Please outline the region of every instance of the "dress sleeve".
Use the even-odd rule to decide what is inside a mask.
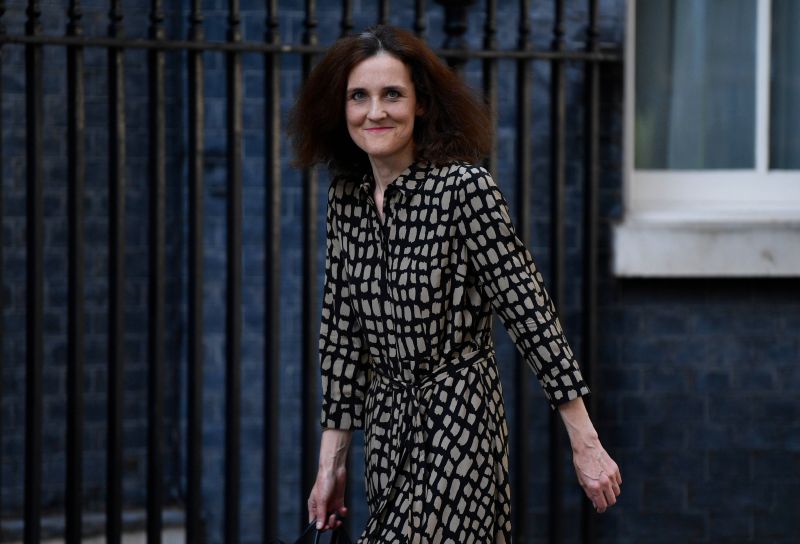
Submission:
[[[476,273],[482,292],[488,297],[517,348],[535,374],[544,391],[551,408],[555,409],[557,405],[589,393],[576,360],[564,334],[553,303],[544,287],[542,278],[533,261],[531,254],[517,235],[511,220],[507,203],[497,184],[485,169],[478,167],[462,168],[462,183],[458,189],[460,202],[458,227],[465,244],[470,266]]]
[[[319,342],[319,352],[321,375],[322,403],[320,421],[321,427],[346,430],[363,428],[363,406],[367,384],[367,370],[369,353],[362,339],[361,327],[351,304],[349,283],[346,274],[345,260],[338,231],[335,192],[337,183],[334,179],[328,192],[326,220],[326,245],[325,276]]]

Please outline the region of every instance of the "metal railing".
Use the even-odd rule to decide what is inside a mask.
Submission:
[[[124,321],[126,190],[125,50],[147,49],[148,83],[149,196],[148,253],[149,266],[148,327],[147,542],[160,543],[162,529],[164,446],[165,194],[167,141],[165,135],[165,51],[186,51],[188,123],[187,360],[186,528],[188,542],[201,542],[202,474],[203,301],[204,87],[204,54],[215,51],[225,53],[227,96],[227,227],[224,542],[240,541],[240,434],[242,311],[242,259],[243,54],[263,55],[265,223],[264,417],[263,540],[272,539],[278,513],[278,376],[280,286],[281,132],[280,107],[281,57],[299,54],[305,79],[316,55],[326,50],[317,38],[317,1],[305,0],[303,43],[281,43],[277,0],[265,0],[263,41],[243,41],[239,0],[229,0],[226,41],[206,41],[200,0],[192,0],[186,39],[166,37],[162,0],[151,0],[148,38],[126,38],[121,0],[110,0],[107,36],[84,36],[80,0],[69,0],[66,35],[43,35],[39,1],[27,3],[25,34],[7,34],[3,19],[6,4],[0,1],[0,63],[3,49],[19,44],[25,51],[27,229],[24,522],[24,542],[37,544],[41,540],[43,307],[44,264],[43,259],[43,46],[61,46],[67,53],[68,87],[68,347],[65,542],[80,543],[82,531],[84,392],[84,252],[87,242],[82,233],[86,170],[85,142],[84,49],[101,48],[107,52],[108,91],[108,329],[106,538],[109,543],[121,542],[122,510]],[[565,148],[565,63],[576,62],[584,65],[583,234],[582,367],[595,393],[597,281],[600,73],[603,63],[620,63],[620,51],[602,49],[598,40],[598,1],[587,0],[585,46],[568,51],[564,37],[564,1],[548,2],[554,11],[551,46],[543,51],[532,46],[530,0],[518,0],[519,22],[516,49],[497,48],[497,0],[484,0],[483,49],[468,49],[464,36],[472,1],[439,1],[445,8],[445,45],[437,51],[458,71],[471,59],[481,60],[483,94],[494,112],[498,104],[498,62],[515,60],[517,117],[517,230],[528,245],[532,228],[531,191],[532,61],[550,63],[551,281],[548,288],[557,304],[565,297],[564,189],[568,154]],[[303,281],[301,518],[304,522],[305,498],[315,479],[317,466],[318,298],[314,281]],[[549,541],[563,542],[563,458],[561,424],[554,413],[550,423]],[[303,278],[317,278],[318,175],[313,169],[303,172]],[[524,514],[530,465],[525,440],[518,440],[512,452],[515,539],[521,542],[529,531]],[[518,361],[512,435],[523,436],[528,418],[527,366]],[[426,0],[415,0],[412,28],[419,36],[426,37]],[[341,35],[353,32],[352,1],[341,1]],[[592,542],[594,534],[592,509],[584,508],[583,541]],[[389,1],[379,1],[379,22],[389,21]],[[486,166],[494,170],[498,161],[496,144]]]

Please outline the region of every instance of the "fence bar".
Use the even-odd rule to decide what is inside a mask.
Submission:
[[[340,28],[341,28],[340,37],[344,37],[352,33],[353,29],[352,6],[352,0],[342,0],[342,6]]]
[[[3,192],[4,182],[3,167],[4,163],[3,142],[3,131],[0,129],[0,225],[3,225]],[[4,51],[0,42],[0,127],[4,127],[3,112],[3,79],[2,75]],[[4,316],[5,303],[3,295],[4,290],[3,273],[3,266],[0,266],[0,317]],[[4,331],[3,319],[0,319],[0,376],[4,369],[3,345]],[[3,16],[6,9],[4,0],[0,0],[0,38],[5,35],[6,31]],[[2,417],[0,417],[0,467],[3,462],[3,455],[2,440],[3,436]],[[4,240],[3,237],[3,229],[0,227],[0,264],[4,262],[3,255]],[[0,493],[0,535],[3,530],[2,517],[3,508],[2,505],[2,493]],[[3,380],[0,379],[0,406],[2,406],[3,394]],[[0,470],[0,491],[2,488],[2,470]]]
[[[108,544],[120,544],[122,525],[122,420],[123,398],[124,345],[125,201],[126,172],[124,66],[123,49],[110,47],[108,55],[109,156],[109,287],[108,382],[107,481],[106,518],[106,540]],[[109,35],[115,39],[121,37],[123,32],[123,17],[121,0],[111,0]]]
[[[188,81],[188,190],[189,194],[188,211],[189,218],[188,241],[188,324],[187,355],[187,467],[186,527],[187,543],[203,542],[201,513],[202,505],[202,414],[203,364],[203,204],[204,113],[203,58],[201,51],[189,51],[187,55]],[[202,23],[201,0],[193,0],[190,17],[189,40],[201,42],[205,39]]]
[[[591,417],[596,416],[597,379],[597,348],[598,302],[597,298],[599,265],[598,247],[600,158],[599,154],[600,68],[598,62],[587,62],[584,67],[584,133],[585,137],[584,150],[583,240],[582,303],[582,359],[584,375],[593,394],[588,397],[587,409]],[[597,532],[597,515],[589,501],[584,499],[582,503],[582,543],[589,544],[596,542]],[[589,0],[588,7],[589,20],[586,39],[586,49],[589,53],[598,49],[598,0]]]
[[[329,46],[324,45],[282,44],[276,47],[262,42],[264,41],[231,43],[227,42],[207,42],[199,43],[186,40],[170,40],[162,42],[142,38],[114,39],[103,37],[38,36],[0,35],[0,43],[8,44],[78,45],[88,47],[138,49],[160,49],[174,51],[210,51],[254,53],[262,53],[275,52],[287,54],[323,54]],[[548,60],[559,58],[566,60],[579,61],[620,62],[622,58],[621,50],[599,50],[595,53],[590,53],[580,50],[557,53],[547,50],[531,50],[527,51],[507,50],[484,51],[471,49],[465,50],[434,48],[435,53],[443,58],[478,59],[486,58]]]
[[[389,0],[379,0],[379,7],[378,24],[389,24]]]
[[[162,535],[164,434],[163,429],[164,412],[163,399],[164,370],[165,288],[165,189],[166,183],[165,160],[165,66],[164,51],[151,49],[148,53],[148,81],[149,93],[148,108],[149,134],[148,138],[149,170],[149,230],[148,341],[148,436],[147,459],[147,544],[160,544]],[[161,0],[153,0],[151,4],[149,36],[155,40],[162,40],[166,37],[163,24],[164,16]]]
[[[319,321],[316,286],[317,270],[317,212],[318,174],[316,168],[305,168],[302,174],[303,200],[303,248],[302,267],[304,280],[302,290],[302,331],[301,416],[301,458],[300,527],[307,525],[307,498],[314,484],[318,462],[316,455],[318,448],[317,440],[319,424],[318,399],[319,368],[318,363],[318,345]],[[303,43],[307,45],[317,45],[317,37],[316,0],[306,0]],[[313,59],[310,55],[302,55],[302,80],[306,81],[310,73]]]
[[[38,544],[40,537],[41,516],[42,446],[43,284],[43,228],[42,173],[43,90],[42,67],[42,46],[30,45],[25,48],[26,96],[26,173],[27,179],[26,202],[27,211],[26,232],[27,247],[26,262],[26,378],[24,540],[26,544]],[[38,0],[30,0],[27,7],[26,34],[35,35],[41,32],[41,12]]]
[[[266,278],[264,306],[265,310],[264,337],[264,433],[262,541],[268,542],[277,537],[277,522],[280,503],[278,499],[279,403],[280,359],[280,289],[281,173],[280,141],[281,137],[280,82],[280,57],[276,54],[266,54],[264,58],[265,85],[264,89],[265,119],[265,147],[264,154],[266,161],[264,185],[265,189],[265,272]],[[267,12],[265,41],[272,44],[280,43],[277,0],[267,0]],[[343,24],[342,33],[346,32]]]
[[[227,161],[228,180],[227,223],[226,366],[226,441],[225,464],[225,543],[234,544],[239,543],[240,487],[240,423],[241,401],[241,338],[242,318],[241,314],[242,204],[242,69],[240,53],[230,51],[227,55]],[[229,10],[227,39],[233,43],[241,40],[239,0],[229,0]]]
[[[446,36],[443,46],[445,50],[468,52],[468,45],[464,37],[467,30],[467,9],[475,0],[462,0],[456,2],[452,0],[435,0],[440,4],[444,6],[445,10],[444,28]],[[463,55],[446,55],[445,57],[449,66],[458,73],[463,75],[464,66],[469,57],[468,53]]]
[[[426,0],[415,0],[415,7],[414,30],[415,34],[422,39],[426,39]]]
[[[512,460],[515,472],[512,505],[514,534],[513,541],[524,542],[528,533],[528,515],[527,511],[529,471],[528,425],[530,420],[529,411],[529,396],[530,368],[521,359],[520,355],[516,354],[514,389],[514,434],[516,442]],[[531,145],[531,124],[532,108],[530,99],[532,90],[530,66],[528,60],[517,60],[516,100],[518,112],[517,119],[517,142],[516,149],[517,181],[516,189],[518,230],[520,238],[528,245],[531,240],[531,230],[532,224],[530,206],[532,176]],[[530,0],[520,0],[519,7],[518,45],[519,51],[528,51],[531,47],[530,39],[531,27],[529,15],[530,11]]]
[[[563,61],[554,58],[551,62],[550,96],[551,208],[551,293],[556,309],[564,310],[565,274],[564,205],[565,193],[565,73]],[[549,543],[560,544],[564,539],[563,502],[564,468],[563,428],[558,411],[551,411],[549,415],[549,523]],[[556,0],[551,49],[555,51],[563,51],[564,45],[563,0]],[[562,326],[565,326],[562,312]]]
[[[493,173],[497,165],[497,140],[496,127],[498,115],[497,79],[498,71],[497,60],[488,58],[483,60],[482,65],[483,93],[491,114],[493,139],[490,154],[485,163],[486,169]],[[486,0],[485,12],[484,39],[483,45],[485,50],[493,50],[497,48],[496,31],[496,6],[497,0]]]
[[[84,285],[84,239],[82,228],[84,219],[85,147],[84,59],[82,47],[75,46],[67,49],[68,110],[67,114],[68,178],[68,238],[68,324],[66,473],[65,514],[65,544],[79,544],[82,538],[83,466],[82,462],[84,417],[84,307],[83,303]],[[68,12],[69,21],[66,32],[70,35],[79,35],[83,32],[81,22],[82,13],[79,0],[70,0]]]

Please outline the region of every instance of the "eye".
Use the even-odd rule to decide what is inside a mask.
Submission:
[[[366,95],[363,91],[359,90],[356,90],[351,93],[350,97],[352,100],[356,100],[356,101],[364,99]]]
[[[396,99],[401,97],[401,96],[400,92],[394,89],[391,89],[387,90],[386,95],[389,99]]]

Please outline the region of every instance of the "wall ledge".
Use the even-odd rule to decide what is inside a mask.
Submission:
[[[723,215],[717,217],[663,214],[631,215],[613,227],[613,275],[620,277],[669,278],[688,277],[800,277],[800,216],[774,216],[770,217]]]

